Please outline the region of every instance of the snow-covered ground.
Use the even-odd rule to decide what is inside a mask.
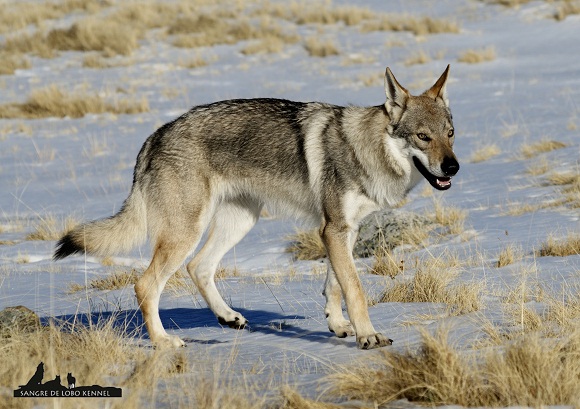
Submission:
[[[147,97],[151,112],[128,115],[88,115],[82,118],[0,119],[0,308],[23,304],[44,317],[68,317],[89,312],[116,312],[138,324],[141,319],[131,286],[121,290],[67,292],[70,283],[83,284],[123,267],[146,267],[150,253],[147,246],[113,259],[113,266],[104,266],[98,258],[76,256],[57,263],[50,260],[56,242],[24,240],[37,223],[51,215],[62,221],[70,214],[80,221],[108,216],[117,211],[128,194],[136,155],[149,133],[194,105],[229,98],[276,97],[305,101],[318,100],[337,104],[378,105],[385,101],[380,79],[365,87],[363,78],[379,77],[388,65],[400,82],[414,93],[423,92],[451,63],[449,94],[456,132],[455,151],[462,167],[449,192],[428,194],[423,183],[413,192],[403,209],[431,214],[434,198],[467,211],[464,232],[405,253],[408,258],[428,253],[436,257],[446,251],[476,260],[460,268],[457,280],[484,285],[482,310],[474,313],[450,318],[441,304],[378,303],[369,308],[374,327],[394,340],[392,348],[403,349],[420,342],[419,327],[434,328],[452,323],[455,344],[466,347],[482,333],[475,316],[496,319],[502,309],[500,292],[516,288],[523,279],[557,294],[580,285],[580,255],[561,257],[535,257],[532,252],[551,235],[557,238],[580,232],[580,209],[565,205],[519,213],[513,209],[559,199],[562,188],[545,183],[550,172],[580,172],[580,16],[570,16],[561,22],[550,18],[552,4],[535,0],[517,9],[489,5],[479,1],[392,1],[364,0],[356,4],[378,11],[456,20],[461,32],[418,36],[405,32],[361,32],[357,26],[327,25],[322,33],[340,48],[339,56],[310,57],[300,43],[285,46],[281,53],[248,55],[238,52],[244,44],[214,46],[197,51],[175,48],[165,41],[147,40],[130,56],[132,64],[104,69],[83,68],[81,52],[64,52],[56,59],[32,58],[32,67],[0,78],[0,103],[22,102],[31,90],[53,84],[69,90],[85,87],[96,92],[119,91]],[[353,338],[339,339],[328,331],[324,313],[322,261],[295,261],[285,251],[297,222],[266,217],[223,259],[222,266],[240,272],[217,283],[226,300],[251,322],[251,330],[237,331],[220,326],[200,296],[195,291],[165,292],[161,301],[161,316],[164,326],[187,341],[191,357],[206,355],[234,358],[231,369],[260,378],[278,377],[305,385],[304,390],[315,391],[315,381],[334,366],[377,351],[358,351]],[[520,153],[523,146],[546,139],[563,142],[567,147],[527,158]],[[458,55],[469,49],[495,48],[496,59],[476,64],[458,63]],[[525,258],[505,268],[494,267],[500,251],[511,243],[522,248]],[[361,277],[371,294],[378,294],[392,279],[368,275],[364,267],[373,260],[362,260]],[[500,152],[488,160],[472,164],[470,157],[478,149],[494,144]],[[210,61],[209,65],[188,69],[176,63],[198,54]],[[404,61],[420,51],[429,54],[430,62],[407,66]],[[296,29],[303,36],[316,35],[318,27],[309,24]],[[528,168],[543,165],[548,169],[544,175],[532,176]],[[359,58],[365,63],[348,63]],[[141,344],[149,343],[144,333]]]

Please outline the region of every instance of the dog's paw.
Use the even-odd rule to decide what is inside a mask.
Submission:
[[[217,317],[220,324],[226,326],[226,325],[230,327],[231,328],[241,330],[239,329],[244,329],[249,323],[244,317],[238,314],[229,319],[229,320],[220,316]]]
[[[392,344],[392,340],[379,333],[376,333],[369,336],[357,336],[357,344],[360,349],[370,349],[382,347],[387,346]]]
[[[336,323],[328,322],[329,330],[335,334],[339,338],[344,338],[348,336],[355,336],[355,331],[352,325],[348,320],[343,319]]]
[[[186,346],[185,342],[178,336],[165,334],[165,335],[152,340],[156,348],[164,349],[175,348],[185,347]]]

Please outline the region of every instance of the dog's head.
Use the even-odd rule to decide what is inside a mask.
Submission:
[[[449,69],[448,65],[446,70],[431,88],[418,96],[413,96],[403,87],[399,84],[389,68],[386,69],[385,80],[385,90],[387,98],[385,105],[390,121],[387,129],[390,137],[401,139],[405,141],[405,150],[409,153],[414,165],[433,187],[439,190],[448,190],[451,186],[451,178],[459,171],[459,164],[452,149],[454,141],[454,129],[446,91],[446,85]]]

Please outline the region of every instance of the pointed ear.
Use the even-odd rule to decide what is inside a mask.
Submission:
[[[385,74],[385,84],[386,100],[385,107],[392,121],[397,122],[405,109],[409,96],[408,91],[400,85],[389,68],[387,66]]]
[[[446,84],[450,67],[449,64],[446,69],[434,85],[428,90],[424,94],[434,99],[441,98],[447,107],[449,107],[449,101],[447,95],[446,88]]]

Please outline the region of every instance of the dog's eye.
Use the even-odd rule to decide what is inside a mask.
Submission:
[[[431,141],[431,138],[425,134],[423,133],[418,133],[417,136],[420,140],[428,142],[429,141]]]
[[[450,129],[448,133],[448,137],[450,137],[450,138],[454,136],[454,129]]]

